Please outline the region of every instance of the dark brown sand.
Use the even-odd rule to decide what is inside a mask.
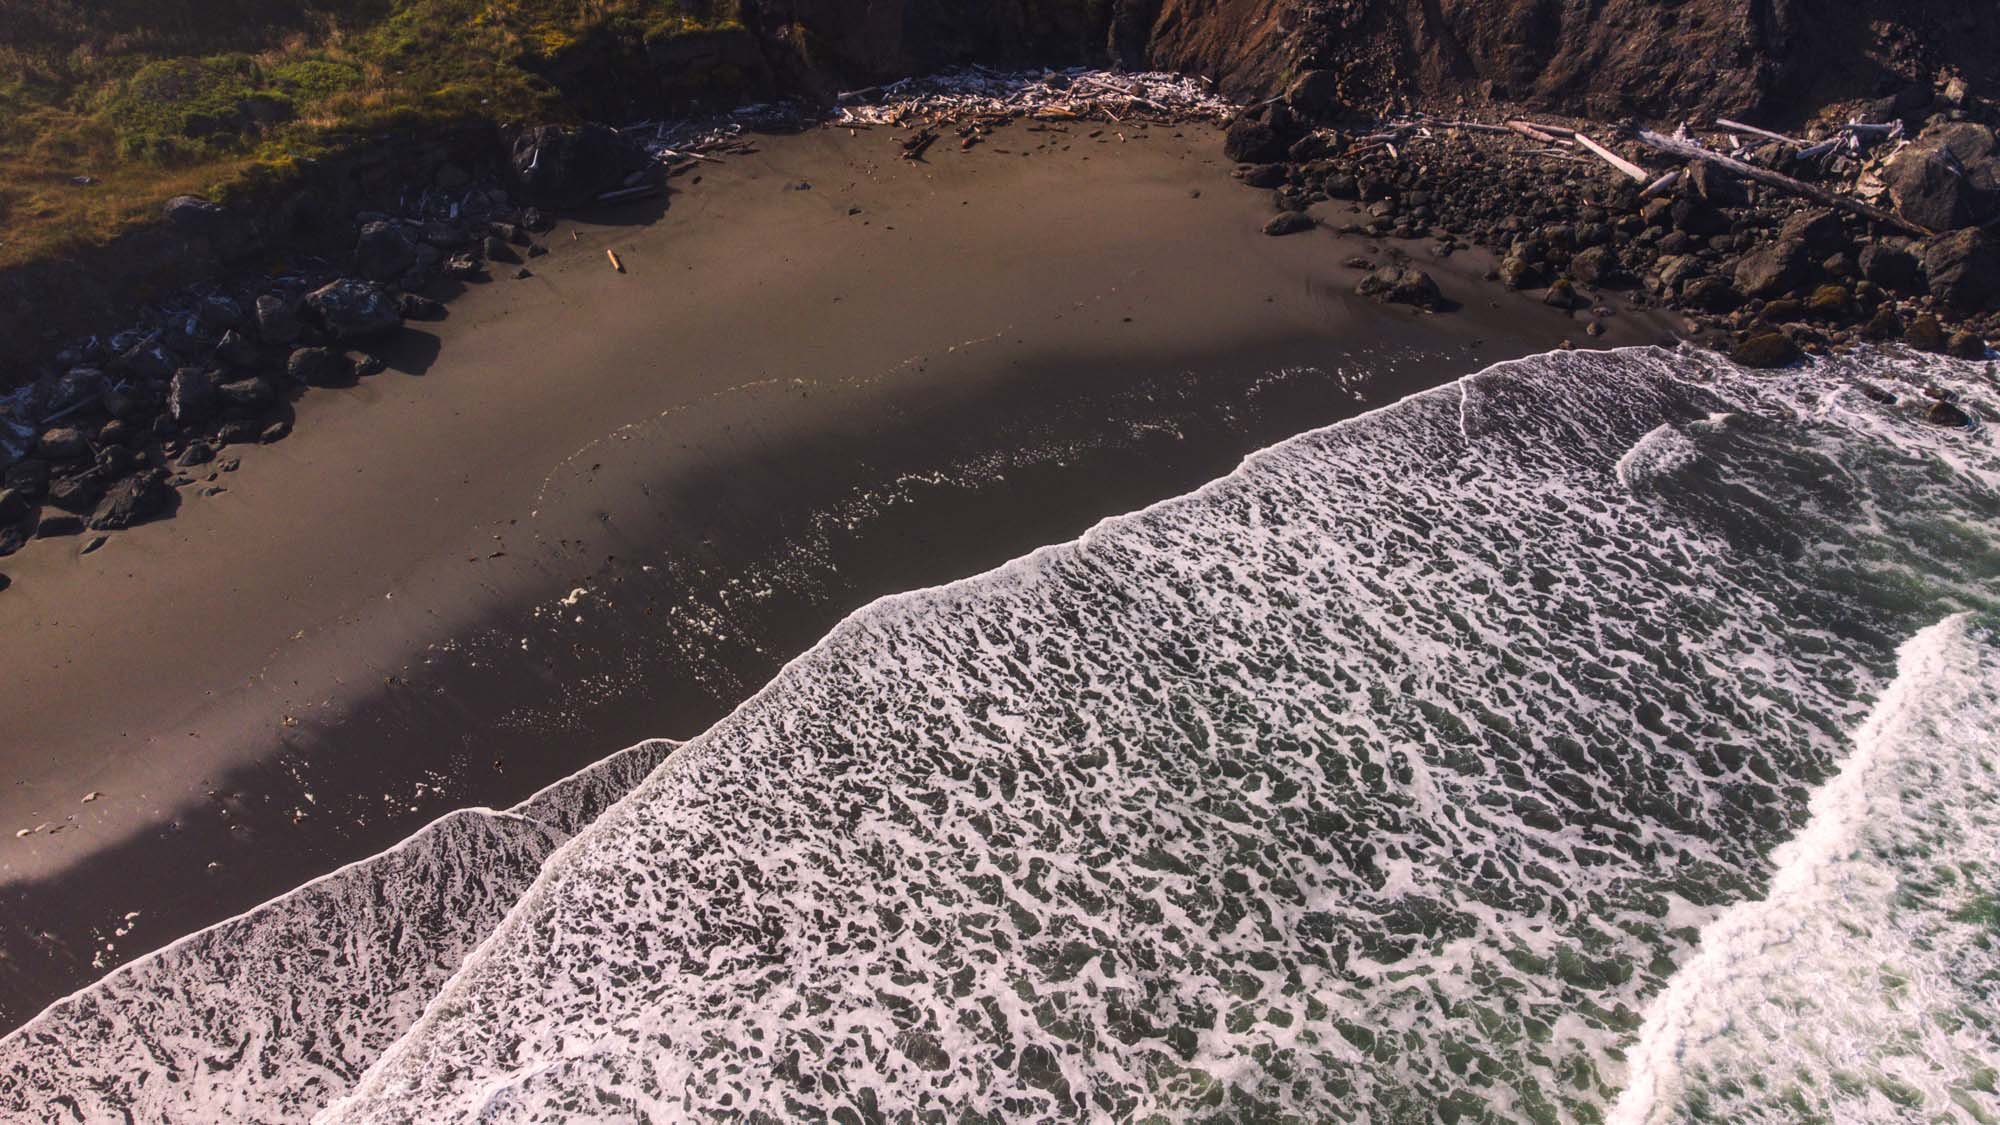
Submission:
[[[677,180],[673,204],[564,224],[527,280],[503,276],[454,302],[448,322],[408,332],[385,352],[391,371],[301,400],[295,436],[247,451],[215,497],[188,488],[180,512],[79,558],[76,543],[41,542],[7,561],[14,582],[0,606],[0,1030],[120,962],[385,846],[452,807],[504,804],[641,737],[696,734],[851,610],[880,595],[968,575],[1224,473],[1251,450],[1565,338],[1608,345],[1660,340],[1660,323],[1625,310],[1592,342],[1579,321],[1475,279],[1488,263],[1472,253],[1434,261],[1421,242],[1402,244],[1464,308],[1436,317],[1355,298],[1349,257],[1386,247],[1324,231],[1267,239],[1268,195],[1231,182],[1213,130],[1193,127],[1035,133],[1015,127],[969,153],[934,148],[927,163],[897,161],[893,133],[813,130]]]

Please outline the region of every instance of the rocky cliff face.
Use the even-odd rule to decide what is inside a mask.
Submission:
[[[1679,0],[1298,0],[1288,47],[1294,65],[1325,67],[1341,73],[1345,90],[1356,102],[1398,96],[1420,102],[1503,101],[1600,118],[1635,116],[1658,119],[1720,113],[1759,117],[1775,125],[1806,117],[1829,102],[1923,96],[1957,78],[1990,96],[2000,75],[2000,8],[1990,4],[1944,4],[1913,0]]]

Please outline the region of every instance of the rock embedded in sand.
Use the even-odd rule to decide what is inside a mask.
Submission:
[[[1377,269],[1357,285],[1356,292],[1383,302],[1405,304],[1433,311],[1442,304],[1443,297],[1434,280],[1425,271],[1391,265]]]
[[[364,277],[376,281],[389,281],[398,277],[410,268],[415,259],[416,240],[408,229],[399,224],[383,221],[376,221],[362,225],[353,255],[356,270]]]
[[[112,487],[89,521],[89,528],[100,531],[125,529],[162,513],[171,502],[173,494],[164,471],[157,469],[146,469],[122,480]]]
[[[81,516],[65,513],[44,515],[38,523],[35,534],[35,539],[45,539],[63,537],[79,534],[84,530],[84,522]]]
[[[1946,349],[1948,354],[1955,358],[1967,360],[1976,360],[1983,359],[1987,350],[1985,341],[1977,334],[1968,330],[1962,330],[1952,335]]]
[[[1315,221],[1303,212],[1286,210],[1275,215],[1262,226],[1263,233],[1272,236],[1281,236],[1305,232],[1313,229],[1316,225]]]
[[[325,347],[307,346],[294,349],[287,360],[287,373],[293,381],[309,386],[322,387],[337,385],[352,377],[352,367],[345,355]]]
[[[305,298],[306,307],[332,337],[338,340],[353,340],[379,335],[401,327],[402,318],[395,301],[381,285],[356,279],[341,279],[315,290]]]
[[[102,494],[102,483],[94,473],[84,473],[77,476],[58,480],[49,487],[47,499],[48,503],[62,510],[75,514],[85,514],[94,508]]]

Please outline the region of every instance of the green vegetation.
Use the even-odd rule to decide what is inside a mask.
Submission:
[[[162,201],[181,193],[217,194],[286,178],[304,158],[334,153],[387,129],[466,121],[563,117],[562,98],[537,72],[596,34],[648,42],[736,24],[734,0],[729,0],[408,0],[0,0],[0,24],[10,32],[0,47],[0,267],[110,236],[155,216]]]

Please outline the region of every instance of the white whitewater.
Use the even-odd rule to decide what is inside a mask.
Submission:
[[[1736,907],[1703,932],[1700,952],[1655,1002],[1632,1056],[1633,1076],[1611,1119],[1628,1125],[1696,1119],[1721,1122],[2000,1120],[2000,769],[2000,642],[1967,614],[1928,627],[1903,647],[1896,680],[1855,738],[1856,748],[1836,778],[1814,795],[1810,824],[1775,856],[1779,866],[1766,899]]]
[[[442,817],[396,846],[134,961],[59,1002],[0,1040],[0,1119],[28,1122],[271,1122],[304,1120],[341,1093],[415,1021],[429,999],[510,908],[550,854],[650,772],[676,744],[650,741],[614,755],[502,812],[465,809]]]
[[[2000,416],[1985,368],[1877,354],[1777,376],[1749,376],[1703,355],[1632,350],[1523,360],[1258,454],[1229,478],[978,578],[863,609],[556,854],[504,922],[324,1121],[1278,1119],[1385,1121],[1598,1119],[1618,1102],[1642,1019],[1664,987],[1691,985],[1724,913],[1770,885],[1774,848],[1811,822],[1813,792],[1854,748],[1847,736],[1895,676],[1897,642],[1946,614],[1995,610],[2000,474],[1991,428],[1947,432],[1922,424],[1921,386],[1934,383],[1982,417]],[[1875,1088],[1936,1116],[1978,1075],[1940,1059],[1935,1082],[1906,1067]],[[1697,1081],[1652,1060],[1640,1065],[1653,1119],[1698,1119]],[[1902,401],[1884,407],[1854,388],[1860,378],[1893,384]]]

